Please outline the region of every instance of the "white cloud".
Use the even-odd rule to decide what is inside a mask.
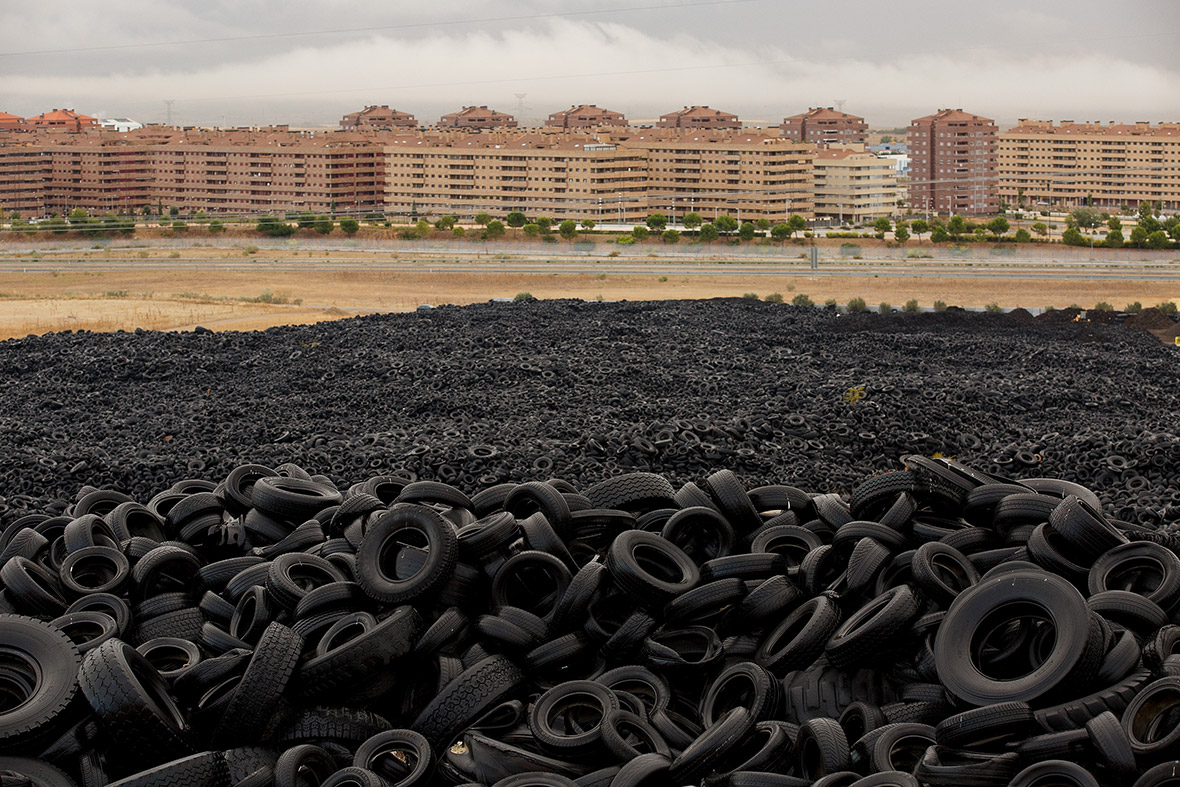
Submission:
[[[643,119],[692,103],[707,104],[771,123],[807,107],[847,99],[847,110],[866,116],[872,126],[896,125],[944,106],[960,106],[1006,123],[1018,117],[1180,120],[1180,102],[1174,96],[1174,72],[1106,55],[1046,55],[1017,60],[993,50],[975,48],[960,53],[876,56],[832,58],[799,55],[789,44],[748,48],[725,46],[688,33],[653,34],[625,24],[562,19],[505,31],[444,30],[414,37],[370,36],[357,40],[294,46],[286,51],[193,68],[125,68],[114,74],[37,75],[5,80],[0,88],[0,108],[29,114],[58,105],[123,112],[125,107],[159,107],[162,98],[173,98],[185,123],[215,123],[228,113],[232,122],[335,122],[342,112],[370,103],[385,103],[416,114],[424,123],[463,104],[485,104],[512,112],[516,93],[527,93],[528,117],[540,117],[574,103],[597,103]]]

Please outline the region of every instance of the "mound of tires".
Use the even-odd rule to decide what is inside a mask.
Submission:
[[[81,485],[118,489],[142,500],[184,478],[222,478],[239,464],[296,462],[324,474],[342,489],[378,473],[448,483],[469,493],[500,483],[569,478],[586,485],[630,472],[657,472],[679,485],[726,466],[756,486],[787,478],[808,489],[849,494],[862,477],[893,468],[905,453],[952,456],[989,472],[1016,477],[1054,476],[1092,488],[1112,517],[1170,529],[1180,518],[1180,492],[1174,482],[1180,454],[1175,414],[1180,408],[1176,351],[1144,332],[1121,325],[1071,322],[958,312],[860,316],[741,300],[640,303],[535,302],[447,308],[248,333],[64,333],[0,343],[0,525],[30,511],[61,513]]]
[[[781,482],[752,487],[726,468],[675,486],[663,475],[632,471],[589,483],[556,480],[491,485],[471,495],[452,485],[382,473],[343,488],[294,464],[241,464],[215,480],[184,480],[140,501],[118,492],[83,487],[61,513],[25,513],[0,535],[0,783],[39,785],[297,785],[553,787],[876,785],[1148,785],[1169,783],[1180,764],[1180,564],[1174,536],[1105,514],[1095,492],[1072,481],[1041,477],[1018,480],[950,460],[908,454],[900,466],[860,480],[847,497]]]

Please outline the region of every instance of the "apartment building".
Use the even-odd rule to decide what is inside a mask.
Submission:
[[[31,117],[26,120],[27,125],[38,129],[47,128],[58,128],[78,132],[99,126],[96,118],[80,114],[71,109],[53,109],[55,110]]]
[[[417,121],[412,114],[393,109],[386,105],[371,105],[358,112],[351,113],[344,115],[339,124],[341,130],[352,131],[366,128],[379,129],[401,129],[417,127]]]
[[[35,217],[47,214],[45,185],[50,176],[49,161],[40,146],[33,144],[15,144],[0,144],[0,210],[17,213],[25,217]],[[0,139],[4,138],[4,134],[0,132]]]
[[[741,130],[742,126],[737,115],[710,108],[706,106],[691,106],[660,116],[657,127],[663,129],[692,130]]]
[[[849,145],[844,147],[828,147],[815,151],[813,171],[814,183],[814,211],[817,218],[828,218],[851,223],[871,222],[879,218],[892,216],[897,212],[900,189],[898,175],[893,161],[881,158],[865,149],[865,145]]]
[[[662,212],[678,223],[688,212],[696,212],[708,221],[727,213],[742,221],[766,219],[777,224],[793,213],[812,218],[812,146],[763,133],[737,134],[726,132],[668,134],[657,131],[630,136],[620,144],[633,151],[642,151],[646,156],[647,196],[653,211]]]
[[[1180,211],[1180,123],[1158,123],[1110,124],[1041,121],[1021,119],[1018,126],[998,136],[999,197],[1013,206],[1066,209],[1085,204],[1112,211],[1127,207],[1135,208],[1142,201],[1157,202],[1163,211]]]
[[[907,146],[911,160],[910,167],[909,202],[914,211],[928,210],[941,214],[984,215],[994,214],[998,209],[997,172],[997,130],[993,120],[957,109],[943,109],[934,114],[911,121],[907,134]]]
[[[868,126],[864,118],[829,108],[812,108],[805,112],[785,118],[778,128],[782,137],[793,140],[813,143],[817,145],[830,144],[846,145],[851,144],[865,144],[867,135]]]
[[[468,129],[472,130],[506,128],[516,128],[518,123],[513,116],[490,109],[486,106],[468,106],[457,112],[444,115],[437,124],[437,128],[444,129]]]
[[[568,130],[592,128],[604,126],[626,126],[626,119],[622,113],[617,112],[592,105],[579,105],[563,111],[551,114],[545,122],[546,127]]]
[[[0,130],[22,130],[27,127],[25,119],[19,116],[3,112],[0,112]]]

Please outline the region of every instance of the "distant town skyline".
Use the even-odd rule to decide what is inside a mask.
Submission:
[[[738,114],[747,123],[775,124],[810,107],[838,104],[878,128],[902,126],[941,107],[958,107],[993,118],[1003,128],[1023,117],[1127,122],[1178,120],[1180,5],[1170,0],[1128,0],[1116,8],[1096,0],[1046,0],[1029,9],[1014,0],[998,0],[962,13],[934,0],[897,0],[886,7],[863,0],[810,4],[787,0],[518,0],[491,2],[438,0],[426,6],[322,0],[259,0],[244,6],[225,0],[170,0],[145,7],[131,0],[112,0],[99,6],[72,0],[48,15],[30,0],[7,0],[0,8],[0,110],[28,116],[63,106],[91,115],[132,117],[147,124],[167,120],[166,98],[176,124],[336,126],[343,114],[381,103],[413,114],[425,125],[465,105],[485,105],[516,116],[522,125],[540,125],[549,114],[583,102],[608,107],[639,123],[690,104],[704,104]]]

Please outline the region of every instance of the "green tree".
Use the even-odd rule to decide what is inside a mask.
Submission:
[[[315,214],[306,211],[293,214],[293,217],[299,229],[314,229],[316,218]],[[288,217],[292,217],[290,213]]]
[[[779,304],[783,303],[783,298],[782,293],[774,292],[767,295],[764,299],[765,302],[770,303],[774,303]]]
[[[1114,310],[1113,306],[1109,303],[1104,301],[1099,301],[1093,308],[1094,311],[1104,311],[1108,312]]]
[[[643,241],[649,237],[650,231],[646,226],[640,225],[636,225],[632,230],[632,235],[636,241]]]
[[[296,231],[296,227],[288,223],[284,220],[274,215],[262,215],[257,218],[256,230],[265,235],[272,237],[286,237],[292,235]]]
[[[939,243],[946,242],[950,237],[946,229],[940,225],[935,225],[931,230],[930,234],[932,243]]]
[[[744,241],[751,241],[755,236],[757,231],[755,225],[750,222],[743,222],[739,229],[739,237]]]
[[[711,244],[717,240],[719,236],[718,230],[714,224],[710,223],[704,223],[699,230],[699,237],[701,241]]]
[[[540,227],[535,223],[528,223],[523,226],[523,232],[527,238],[535,238],[540,235]]]
[[[674,229],[666,229],[661,235],[662,239],[665,244],[675,244],[679,242],[681,237],[680,232]]]
[[[1111,216],[1107,221],[1107,225],[1110,230],[1115,231],[1121,231],[1122,227],[1122,223],[1120,219],[1116,216]]]
[[[1147,200],[1139,202],[1138,211],[1138,225],[1144,228],[1149,235],[1161,228],[1161,223],[1154,217],[1154,206],[1152,201]]]
[[[731,216],[725,214],[717,218],[713,224],[721,235],[728,236],[739,229],[738,221]]]
[[[907,242],[910,237],[909,229],[903,223],[899,222],[893,236],[897,242],[903,244]]]
[[[1124,244],[1124,236],[1120,229],[1111,229],[1106,234],[1103,244],[1111,248],[1121,248]]]
[[[1148,248],[1158,250],[1167,248],[1169,245],[1168,235],[1161,229],[1157,229],[1149,234],[1146,244]]]
[[[1007,218],[1001,216],[997,216],[987,223],[987,230],[997,239],[1001,238],[1007,233],[1010,228],[1010,224]]]
[[[188,224],[183,221],[178,219],[171,223],[171,229],[175,232],[184,233],[188,231]]]
[[[525,214],[520,211],[512,211],[506,215],[506,225],[514,230],[514,236],[517,230],[523,227],[528,223]]]
[[[760,218],[755,222],[758,230],[763,233],[767,232],[771,227],[771,223],[769,219],[764,218]]]
[[[542,235],[543,234],[548,234],[552,227],[553,221],[550,217],[540,216],[535,221]]]
[[[796,306],[813,306],[814,304],[813,300],[806,294],[802,293],[797,293],[792,299],[792,304]]]
[[[1083,246],[1088,244],[1077,227],[1068,227],[1063,234],[1063,244],[1074,246]]]
[[[691,212],[683,216],[682,223],[685,228],[689,230],[696,230],[703,224],[702,217],[697,212]]]
[[[321,215],[316,217],[314,224],[314,231],[321,235],[328,235],[332,233],[335,227],[334,222],[329,215]]]
[[[355,235],[359,230],[360,226],[358,221],[354,218],[345,218],[340,221],[340,229],[347,235]]]
[[[1142,312],[1143,308],[1142,303],[1137,301],[1127,305],[1124,310],[1125,311],[1132,314],[1137,314]]]
[[[773,226],[770,231],[772,238],[785,244],[785,241],[790,238],[792,231],[787,223],[781,223]]]
[[[456,218],[448,215],[440,217],[435,223],[435,228],[442,231],[453,229],[456,223]]]
[[[1032,224],[1032,231],[1039,235],[1043,237],[1048,235],[1048,229],[1047,225],[1043,222],[1038,221]]]
[[[797,237],[798,233],[807,230],[807,222],[806,218],[798,214],[793,214],[789,216],[787,223],[793,234]]]
[[[892,223],[887,217],[880,217],[873,222],[873,229],[875,230],[877,238],[883,240],[885,237],[886,233],[892,229]]]
[[[878,304],[878,313],[883,314],[888,314],[892,312],[892,306],[889,302],[883,301]]]
[[[581,221],[581,228],[586,231],[591,231],[595,228],[596,224],[595,220],[590,218],[586,218]]]
[[[951,217],[947,224],[946,231],[952,239],[958,240],[967,230],[965,219],[962,216],[956,215]]]
[[[1143,248],[1146,244],[1148,236],[1147,230],[1143,226],[1139,225],[1131,229],[1130,240],[1132,245],[1139,248]]]
[[[455,226],[452,230],[452,236],[457,239],[461,239],[466,236],[467,232],[466,228],[462,226]]]
[[[937,312],[941,312],[946,311],[947,305],[945,301],[939,300],[935,300],[933,306],[933,311]]]
[[[488,240],[494,240],[503,236],[506,231],[504,223],[498,220],[489,220],[485,230]]]
[[[659,213],[654,213],[647,216],[645,223],[649,229],[661,232],[667,227],[668,220],[666,215]]]
[[[486,212],[475,213],[474,220],[478,225],[486,227],[492,220],[491,215]]]
[[[985,310],[987,313],[998,314],[1003,313],[1003,308],[996,302],[992,302],[985,305]]]
[[[1027,243],[1032,241],[1032,237],[1028,230],[1022,227],[1018,229],[1014,235],[1014,240],[1018,243]]]
[[[568,219],[561,222],[558,230],[561,237],[566,240],[572,242],[578,235],[577,223],[573,220]]]
[[[1163,227],[1169,234],[1174,241],[1180,242],[1180,216],[1171,216],[1163,223]]]
[[[1091,207],[1085,206],[1081,206],[1070,212],[1069,217],[1075,226],[1081,229],[1091,230],[1098,227],[1102,222],[1102,216],[1099,211]]]
[[[921,241],[921,235],[927,233],[930,229],[929,223],[924,219],[920,218],[914,220],[911,225],[912,232],[916,235],[920,244]]]

